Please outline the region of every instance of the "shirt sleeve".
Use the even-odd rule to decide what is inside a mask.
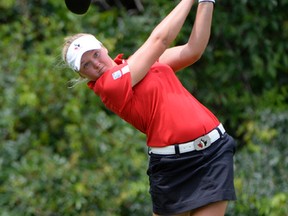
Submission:
[[[94,88],[94,92],[99,95],[102,101],[106,107],[117,114],[121,116],[121,114],[126,105],[131,101],[133,94],[130,71],[127,62],[116,66],[110,70],[105,72],[96,82]]]

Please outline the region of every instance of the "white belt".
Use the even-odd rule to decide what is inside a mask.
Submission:
[[[222,124],[220,122],[219,126],[207,134],[196,139],[196,140],[185,143],[178,144],[176,145],[172,145],[164,147],[150,147],[149,150],[149,154],[151,153],[155,154],[166,155],[184,153],[190,152],[195,150],[199,151],[207,148],[221,137],[225,132],[225,130]]]

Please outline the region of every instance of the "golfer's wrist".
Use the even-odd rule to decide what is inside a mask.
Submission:
[[[198,0],[198,4],[205,2],[210,2],[214,4],[215,4],[215,0]]]

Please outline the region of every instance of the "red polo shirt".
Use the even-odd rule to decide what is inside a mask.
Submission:
[[[161,147],[169,145],[191,141],[209,132],[220,124],[218,119],[204,106],[196,99],[184,88],[172,69],[167,65],[156,62],[151,68],[145,77],[136,85],[132,89],[129,67],[126,61],[121,59],[122,55],[118,55],[114,60],[118,65],[112,69],[107,71],[96,81],[89,82],[88,85],[101,99],[105,106],[126,121],[142,132],[146,134],[147,138],[147,145],[151,147]]]

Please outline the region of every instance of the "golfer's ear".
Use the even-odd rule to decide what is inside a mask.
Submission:
[[[107,55],[109,52],[107,48],[103,46],[102,47],[104,50]]]

